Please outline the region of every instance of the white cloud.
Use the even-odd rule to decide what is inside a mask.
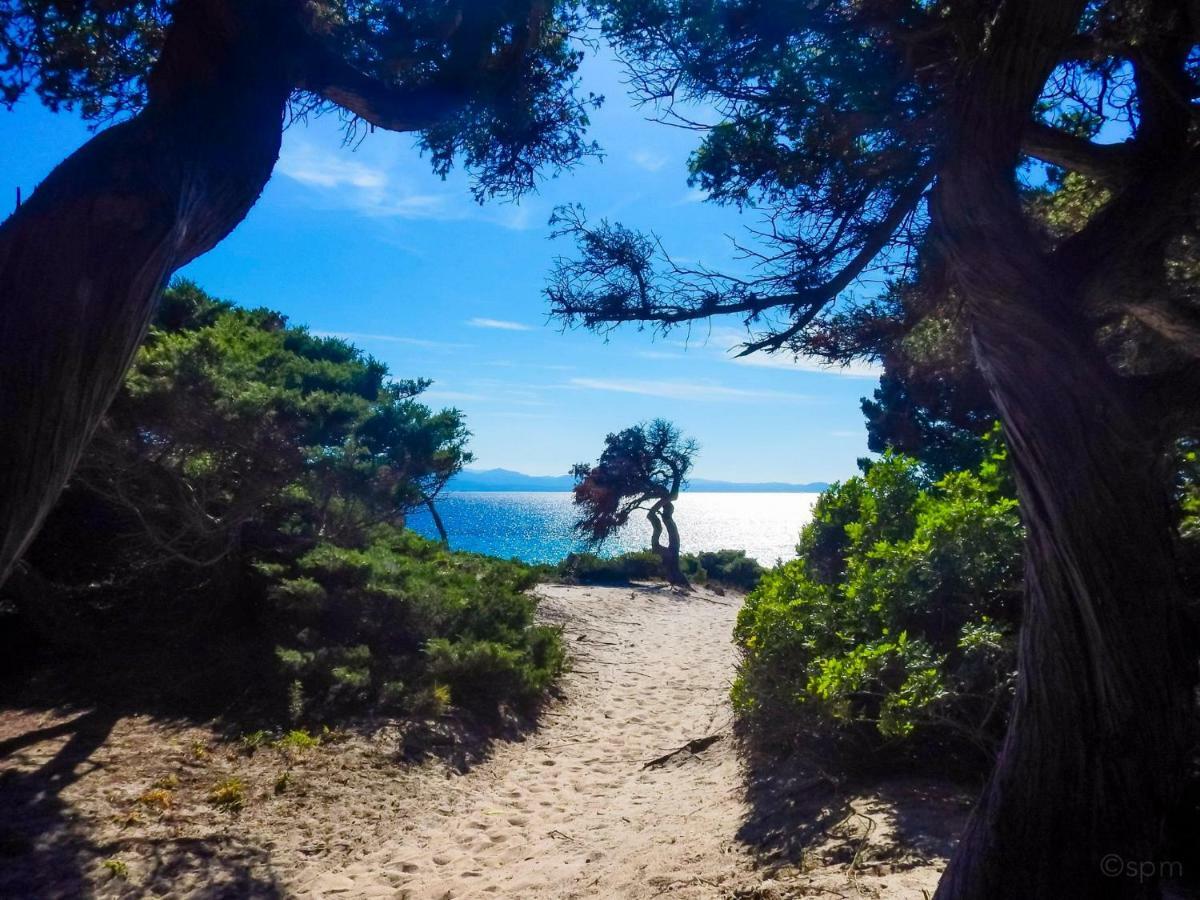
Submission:
[[[854,361],[846,365],[830,365],[820,360],[806,356],[794,357],[786,352],[767,353],[760,351],[744,356],[736,355],[751,337],[747,331],[735,327],[715,326],[704,333],[702,339],[669,342],[687,348],[694,344],[725,349],[719,351],[721,360],[737,365],[856,378],[878,378],[883,370],[878,364],[861,361]]]
[[[646,148],[638,148],[630,154],[630,159],[635,165],[644,170],[650,172],[656,172],[662,169],[668,161],[668,158],[662,153]]]
[[[445,221],[477,220],[510,230],[522,231],[539,226],[546,217],[544,208],[536,199],[526,198],[523,202],[493,203],[482,206],[472,201],[465,185],[456,180],[446,183],[437,182],[428,170],[428,165],[405,157],[384,155],[389,146],[387,142],[373,142],[357,152],[344,146],[326,147],[289,132],[276,168],[278,174],[306,187],[312,202],[328,208],[347,209],[366,217]],[[437,186],[432,189],[418,188],[425,184]]]
[[[882,373],[882,367],[876,364],[859,361],[854,361],[846,365],[828,364],[820,360],[805,356],[795,357],[780,353],[770,354],[758,352],[745,356],[726,356],[727,360],[739,365],[815,373],[854,378],[878,378]]]
[[[864,434],[860,431],[836,430],[831,432],[830,431],[830,436],[837,438],[860,438]]]
[[[324,188],[336,188],[346,186],[369,190],[383,188],[387,183],[387,175],[382,171],[369,166],[360,161],[320,152],[311,145],[302,144],[291,148],[280,156],[276,169],[280,173],[303,184]]]
[[[515,202],[509,203],[495,203],[490,206],[482,208],[474,205],[473,210],[477,212],[484,218],[506,229],[517,231],[524,231],[541,224],[547,216],[538,214],[539,210],[534,202],[527,200],[524,205]]]
[[[286,143],[276,168],[278,173],[301,184],[315,192],[324,203],[353,210],[367,216],[413,219],[445,219],[459,218],[463,215],[454,209],[451,196],[447,192],[437,193],[419,192],[412,189],[394,173],[351,156],[351,151],[345,148],[329,150],[301,140]]]
[[[513,331],[529,331],[533,330],[531,326],[518,322],[488,318],[477,317],[467,320],[467,324],[472,327],[502,330]]]
[[[684,400],[748,400],[752,399],[797,400],[808,399],[802,395],[786,392],[735,388],[717,384],[686,381],[602,379],[604,378],[572,378],[568,383],[569,387]]]

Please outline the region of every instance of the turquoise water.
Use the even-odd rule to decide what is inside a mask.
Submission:
[[[437,503],[453,548],[538,563],[556,563],[573,551],[586,549],[586,544],[571,532],[574,515],[570,493],[457,492],[444,494]],[[685,553],[728,548],[742,549],[765,565],[794,557],[798,531],[808,520],[817,494],[789,493],[718,493],[686,492],[676,504],[676,517]],[[651,529],[643,516],[638,516],[606,543],[600,551],[606,555],[647,548]],[[427,512],[422,510],[409,516],[409,525],[424,536],[438,536]]]

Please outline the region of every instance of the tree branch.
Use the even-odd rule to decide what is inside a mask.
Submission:
[[[1022,144],[1023,152],[1041,161],[1109,183],[1118,182],[1125,178],[1127,168],[1134,159],[1133,143],[1128,141],[1118,144],[1098,144],[1062,131],[1046,124],[1035,122],[1027,127]]]
[[[547,292],[555,315],[570,323],[580,320],[587,329],[635,321],[667,326],[725,314],[745,315],[748,322],[771,309],[789,308],[797,321],[785,331],[748,345],[747,353],[757,349],[776,349],[804,328],[860,276],[892,240],[897,230],[916,212],[935,175],[934,165],[928,164],[914,173],[910,181],[895,194],[885,214],[867,229],[856,252],[826,282],[779,293],[768,290],[786,280],[780,275],[749,281],[703,269],[686,270],[674,264],[659,247],[658,252],[670,268],[656,277],[653,268],[656,244],[651,239],[618,225],[589,228],[581,211],[574,208],[559,208],[551,222],[564,225],[554,236],[574,235],[583,258],[576,260],[559,259]]]
[[[453,70],[465,61],[456,58],[465,54],[467,66],[438,83],[434,82],[408,87],[398,87],[361,71],[346,61],[342,50],[334,45],[329,33],[310,27],[307,31],[308,46],[303,65],[304,71],[296,87],[309,91],[350,112],[372,125],[389,131],[404,132],[424,130],[458,109],[471,98],[475,88],[471,74],[487,71],[492,77],[518,71],[528,51],[539,40],[544,22],[550,12],[545,2],[535,0],[529,4],[528,17],[523,24],[513,23],[511,39],[480,57],[461,48],[451,48],[446,67]],[[442,39],[448,39],[463,26],[460,12],[447,23]]]
[[[372,125],[391,131],[401,132],[418,131],[432,126],[464,100],[466,94],[438,85],[398,88],[360,72],[322,42],[314,40],[304,75],[297,85],[300,89],[312,92],[352,113]]]

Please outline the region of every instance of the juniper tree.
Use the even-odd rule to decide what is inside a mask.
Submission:
[[[0,581],[4,578],[52,504],[129,365],[169,275],[222,240],[256,202],[277,160],[283,127],[289,118],[326,109],[340,110],[354,135],[373,128],[416,133],[436,173],[445,174],[457,161],[474,173],[475,196],[516,195],[532,186],[538,172],[569,166],[590,151],[582,136],[589,101],[577,93],[574,6],[558,0],[426,0],[414,3],[362,0],[3,0],[0,4],[0,97],[10,105],[30,91],[53,109],[72,106],[100,124],[117,119],[59,165],[0,229],[0,423]]]
[[[1107,853],[1128,860],[1161,860],[1164,825],[1192,747],[1196,654],[1174,556],[1168,449],[1198,423],[1200,316],[1192,270],[1200,154],[1196,125],[1198,13],[1193,5],[1157,0],[918,0],[767,2],[760,0],[612,0],[595,6],[641,97],[683,122],[685,99],[717,112],[719,123],[690,122],[703,136],[691,162],[692,180],[716,202],[757,206],[766,224],[742,250],[748,264],[722,271],[671,263],[651,236],[565,209],[558,230],[578,240],[578,255],[559,261],[547,288],[554,310],[567,321],[602,330],[630,320],[668,327],[724,314],[741,317],[750,332],[743,352],[782,350],[845,360],[841,326],[872,303],[873,281],[904,276],[919,260],[926,283],[941,283],[964,315],[973,356],[1006,429],[1027,536],[1024,613],[1017,698],[1000,759],[939,886],[938,898],[1154,896],[1156,880],[1106,877],[1099,864]],[[1045,228],[1022,189],[1045,178],[1055,192],[1086,182],[1092,197],[1070,228]]]
[[[661,559],[669,582],[686,586],[688,582],[680,567],[680,535],[674,519],[674,505],[699,448],[693,440],[685,439],[677,427],[661,418],[606,436],[604,450],[596,464],[580,463],[571,470],[577,482],[574,488],[574,502],[580,512],[575,528],[595,544],[600,544],[616,530],[624,526],[636,510],[644,511],[652,529],[651,548]],[[667,543],[661,542],[665,530]]]

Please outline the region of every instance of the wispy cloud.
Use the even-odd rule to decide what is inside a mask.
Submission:
[[[723,360],[736,365],[799,372],[815,373],[854,378],[878,378],[882,373],[882,367],[877,364],[863,361],[854,361],[846,365],[832,365],[808,356],[795,357],[785,352],[768,353],[760,351],[744,356],[735,355],[750,338],[750,334],[745,330],[733,327],[714,327],[704,335],[701,345],[718,349]],[[689,340],[678,345],[687,347],[694,345],[696,341]]]
[[[670,351],[644,350],[635,352],[636,357],[643,359],[660,361],[667,360],[678,360],[686,358],[684,354]]]
[[[830,436],[837,438],[859,438],[863,436],[863,432],[859,431],[843,430],[830,431]]]
[[[469,193],[453,184],[439,184],[435,190],[418,189],[417,184],[432,184],[427,165],[419,169],[403,160],[372,158],[366,150],[360,157],[346,147],[324,147],[302,138],[292,138],[286,141],[276,168],[277,173],[308,188],[314,201],[326,207],[346,209],[367,217],[441,221],[482,220],[509,230],[528,230],[545,220],[544,209],[534,198],[524,202],[496,203],[482,207],[471,201]]]
[[[668,161],[667,156],[649,148],[637,148],[630,155],[631,161],[640,168],[649,172],[656,172],[662,169]]]
[[[770,354],[759,352],[742,357],[730,355],[726,359],[738,365],[814,373],[854,378],[878,378],[882,373],[882,368],[878,364],[856,361],[843,365],[831,365],[820,360],[803,356],[793,358],[785,354]]]
[[[313,330],[312,334],[317,337],[336,338],[352,342],[378,342],[393,343],[435,349],[468,349],[474,345],[464,343],[446,342],[387,334],[333,331]]]
[[[442,219],[458,217],[450,202],[449,194],[415,191],[393,173],[384,168],[350,156],[351,151],[344,148],[326,149],[304,141],[287,143],[276,167],[278,173],[319,193],[322,202],[335,206],[349,208],[364,215],[413,219]]]
[[[547,216],[542,213],[541,207],[534,200],[526,199],[524,204],[515,202],[507,203],[497,203],[485,208],[481,208],[477,205],[473,207],[473,211],[481,214],[490,221],[506,229],[518,231],[524,231],[544,223]]]
[[[513,321],[479,317],[468,319],[466,324],[472,327],[512,331],[529,331],[533,330],[531,326],[521,323]]]
[[[568,386],[578,388],[683,400],[786,400],[791,401],[807,399],[804,395],[780,391],[734,388],[719,384],[688,381],[608,379],[600,378],[574,378],[569,380]]]
[[[352,187],[367,190],[384,188],[388,181],[386,173],[355,159],[348,159],[323,153],[308,145],[302,145],[280,157],[275,171],[303,184],[324,188]]]
[[[798,372],[816,373],[851,378],[878,378],[883,370],[878,364],[861,361],[854,361],[846,365],[831,365],[815,358],[804,356],[794,357],[785,352],[769,353],[761,351],[745,356],[736,355],[752,336],[746,331],[738,328],[721,326],[709,329],[698,338],[689,338],[685,340],[672,339],[665,342],[689,351],[697,347],[704,348],[716,358],[735,365]],[[656,351],[643,351],[639,355],[652,354]],[[650,355],[645,358],[658,358]]]

